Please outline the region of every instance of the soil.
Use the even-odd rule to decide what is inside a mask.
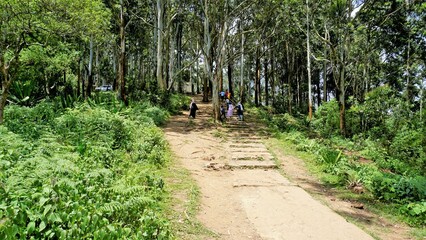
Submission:
[[[326,240],[339,239],[409,239],[408,228],[391,223],[367,210],[362,204],[341,200],[335,197],[333,190],[321,185],[317,179],[310,175],[301,160],[287,154],[278,148],[270,147],[270,140],[266,128],[246,114],[244,121],[238,121],[236,116],[222,124],[214,124],[211,103],[202,103],[198,96],[196,100],[199,109],[195,119],[188,119],[188,112],[172,117],[164,130],[168,142],[177,159],[179,167],[187,169],[200,189],[200,205],[196,218],[208,229],[215,234],[207,236],[198,236],[192,235],[190,239],[292,239],[322,239]],[[357,225],[346,220],[356,221]]]

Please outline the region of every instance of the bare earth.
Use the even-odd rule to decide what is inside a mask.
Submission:
[[[265,145],[268,136],[259,124],[252,123],[249,116],[244,122],[237,121],[236,116],[221,127],[212,123],[212,114],[211,103],[203,104],[198,97],[196,101],[199,108],[196,119],[188,119],[187,113],[172,118],[165,129],[166,137],[181,166],[189,170],[200,189],[201,203],[197,218],[204,226],[216,234],[216,237],[193,237],[192,239],[291,239],[321,239],[328,240],[336,239],[353,240],[374,239],[369,235],[340,215],[358,215],[361,220],[369,221],[372,226],[368,231],[374,234],[377,239],[406,239],[406,230],[402,227],[391,225],[382,220],[378,220],[364,209],[357,209],[350,203],[334,199],[332,195],[314,184],[315,179],[309,176],[299,160],[275,149],[275,158]],[[278,170],[277,163],[281,165],[282,170],[291,181]],[[315,191],[324,192],[314,198],[307,191],[315,195]]]

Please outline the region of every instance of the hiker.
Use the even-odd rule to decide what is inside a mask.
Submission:
[[[224,106],[222,104],[220,107],[220,120],[223,124],[223,122],[226,118],[226,111]]]
[[[226,117],[230,119],[232,117],[234,108],[232,104],[232,102],[229,102],[228,108],[227,115]]]
[[[225,97],[224,95],[225,99],[228,99],[228,95],[229,93],[228,88],[225,92]]]
[[[243,121],[243,113],[244,109],[242,104],[240,103],[242,102],[238,102],[237,107],[236,105],[237,113],[239,121]]]
[[[196,113],[196,112],[198,109],[197,105],[196,104],[194,99],[192,97],[192,100],[190,104],[190,113],[188,117],[188,118],[191,117],[195,119]]]
[[[220,98],[222,102],[224,101],[225,97],[225,92],[222,90],[220,93]]]

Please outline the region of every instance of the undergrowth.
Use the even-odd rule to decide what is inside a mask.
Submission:
[[[127,109],[118,102],[101,103],[94,99],[83,103],[72,103],[72,107],[55,108],[55,103],[43,102],[32,108],[10,106],[6,108],[4,126],[0,126],[0,220],[0,239],[168,239],[172,237],[169,222],[164,215],[160,204],[164,199],[164,182],[159,171],[167,161],[166,144],[161,131],[156,125],[164,124],[168,116],[168,112],[150,104],[135,104]]]

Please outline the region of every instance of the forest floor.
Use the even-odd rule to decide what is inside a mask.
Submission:
[[[338,199],[332,190],[320,184],[319,180],[310,175],[303,161],[282,151],[269,136],[265,127],[248,114],[245,115],[245,121],[238,121],[235,116],[224,124],[215,124],[212,119],[212,103],[202,103],[200,97],[196,97],[198,108],[196,119],[188,119],[188,111],[172,117],[164,130],[175,159],[172,168],[176,169],[185,168],[198,186],[200,202],[194,217],[211,234],[183,233],[177,233],[178,239],[325,239],[329,240],[336,239],[410,239],[408,228],[391,222],[374,214],[356,203]],[[174,206],[179,215],[175,221],[182,224],[190,218],[183,205],[189,201],[188,194],[183,194],[187,189],[172,193],[182,204]],[[168,179],[167,181],[180,181],[183,179]]]

